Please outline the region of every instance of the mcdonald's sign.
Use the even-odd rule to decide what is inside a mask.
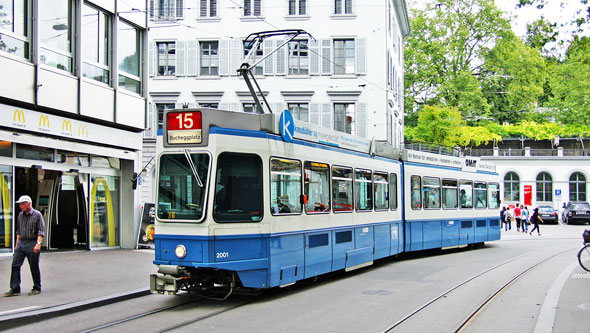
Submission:
[[[49,128],[49,120],[47,115],[43,114],[42,114],[39,119],[39,127],[42,127]]]
[[[78,128],[78,136],[81,137],[88,137],[88,127],[86,125],[82,124],[80,124]]]
[[[13,121],[17,121],[23,124],[25,123],[25,119],[24,112],[21,110],[16,109],[14,112],[13,119]]]
[[[62,125],[62,130],[63,132],[67,132],[71,133],[72,132],[72,128],[71,121],[66,119],[67,120],[63,120]]]

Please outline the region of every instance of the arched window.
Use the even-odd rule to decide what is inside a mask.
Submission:
[[[518,175],[514,172],[510,172],[505,175],[504,182],[504,201],[520,201],[520,183]]]
[[[576,172],[571,175],[569,181],[569,201],[586,201],[586,180],[584,175],[580,172]]]
[[[546,172],[542,172],[537,175],[536,181],[536,201],[548,202],[552,202],[552,177]]]

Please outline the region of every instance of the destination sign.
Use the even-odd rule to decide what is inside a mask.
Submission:
[[[172,112],[167,114],[167,140],[169,144],[197,144],[202,142],[202,114],[198,111],[194,111],[192,112]]]

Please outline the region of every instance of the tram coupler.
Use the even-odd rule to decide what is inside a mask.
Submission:
[[[170,295],[175,295],[180,287],[180,281],[184,279],[184,277],[176,277],[180,274],[185,272],[178,266],[164,265],[160,265],[157,273],[162,273],[162,275],[156,274],[150,274],[150,292],[155,293],[162,294],[167,293]]]

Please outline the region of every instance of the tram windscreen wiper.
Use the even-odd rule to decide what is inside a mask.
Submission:
[[[199,187],[203,188],[204,186],[198,174],[195,166],[191,156],[187,148],[186,150],[185,148],[184,153],[190,168],[196,180]]]

